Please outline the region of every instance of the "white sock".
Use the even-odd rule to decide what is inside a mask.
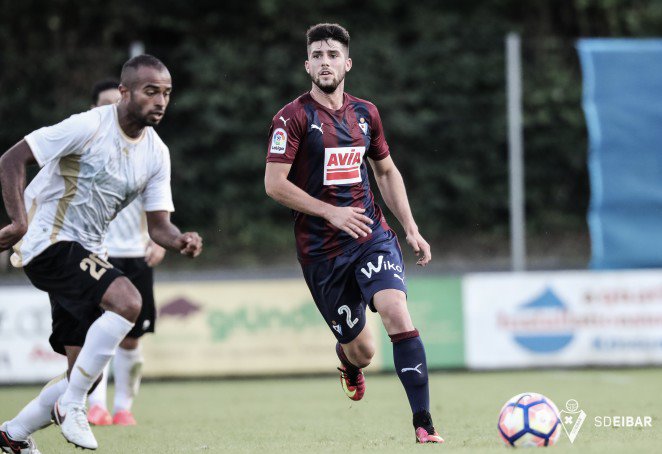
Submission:
[[[63,394],[67,387],[68,381],[65,373],[58,376],[53,379],[43,387],[39,395],[24,407],[15,418],[8,422],[6,427],[9,437],[15,440],[26,440],[31,434],[44,427],[50,425],[51,421],[51,411],[57,399]]]
[[[107,387],[108,377],[110,366],[110,362],[104,368],[102,377],[97,386],[92,393],[88,395],[88,400],[90,408],[95,405],[98,405],[107,410]]]
[[[130,410],[134,399],[138,392],[142,373],[143,358],[139,347],[133,350],[129,350],[118,347],[114,360],[115,384],[114,411],[116,413],[121,410]]]
[[[91,325],[87,333],[84,344],[72,369],[67,389],[60,400],[63,405],[73,403],[81,405],[85,405],[86,395],[112,357],[118,345],[132,328],[134,324],[114,312],[106,311]]]

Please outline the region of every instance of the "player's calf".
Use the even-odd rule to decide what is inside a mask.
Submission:
[[[368,328],[364,326],[358,334],[351,340],[343,344],[338,343],[336,346],[336,353],[343,364],[351,371],[352,367],[361,368],[367,367],[371,362],[376,350],[375,343],[372,334]]]

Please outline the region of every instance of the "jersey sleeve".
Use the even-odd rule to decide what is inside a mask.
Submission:
[[[267,151],[267,162],[288,163],[293,163],[300,144],[306,131],[306,117],[305,112],[301,109],[296,109],[293,104],[289,104],[276,114],[272,121],[269,133],[269,141]]]
[[[55,125],[40,128],[24,137],[30,147],[37,162],[42,167],[49,162],[71,154],[83,154],[87,145],[99,130],[101,118],[99,113],[94,110],[74,115]]]
[[[386,141],[383,129],[381,118],[377,109],[374,105],[369,105],[371,137],[371,141],[370,148],[367,153],[368,157],[376,161],[384,159],[390,155],[389,147]]]
[[[156,211],[163,211],[174,212],[174,205],[172,200],[171,185],[171,166],[168,148],[164,145],[162,148],[161,159],[157,160],[157,166],[153,174],[148,180],[144,189],[141,195],[144,209],[145,212]]]

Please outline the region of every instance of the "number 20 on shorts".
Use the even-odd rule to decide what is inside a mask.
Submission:
[[[101,259],[95,254],[90,254],[89,257],[84,258],[80,263],[80,268],[84,271],[89,271],[90,274],[94,279],[99,280],[107,270],[114,267],[111,264]]]

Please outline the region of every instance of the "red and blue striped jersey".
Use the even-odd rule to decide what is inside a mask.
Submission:
[[[372,219],[372,235],[355,239],[343,231],[334,227],[322,218],[294,211],[294,227],[299,260],[304,264],[334,257],[355,245],[369,240],[375,235],[389,229],[379,206],[375,203],[367,172],[366,157],[376,161],[389,157],[389,148],[385,139],[381,120],[377,109],[374,104],[345,93],[343,106],[335,111],[322,106],[307,92],[284,107],[274,117],[270,128],[267,162],[293,164],[287,179],[313,197],[335,206],[351,206],[365,208],[365,215]]]

